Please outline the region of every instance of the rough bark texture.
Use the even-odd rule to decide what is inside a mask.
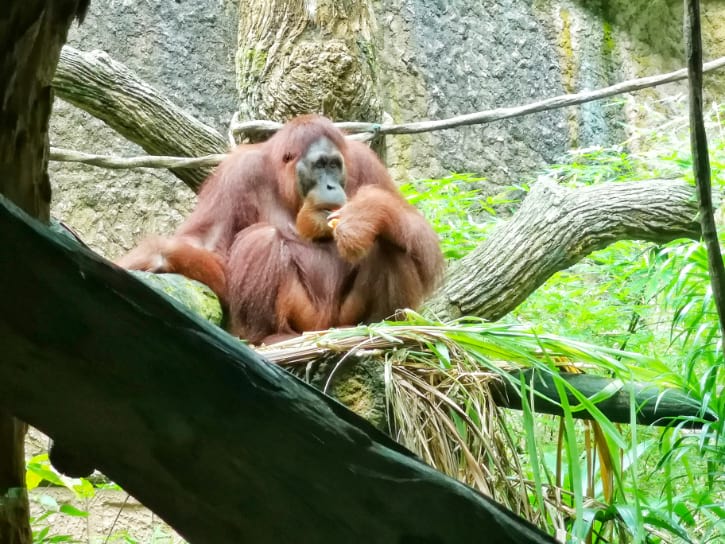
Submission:
[[[304,113],[320,113],[337,120],[357,120],[378,121],[381,113],[377,93],[377,70],[373,34],[375,23],[371,2],[367,0],[319,0],[314,2],[302,0],[255,0],[244,4],[240,11],[239,39],[237,57],[237,71],[241,117],[285,121],[296,115]]]
[[[411,453],[335,402],[262,359],[226,333],[182,311],[129,274],[23,216],[20,211],[0,199],[0,297],[8,309],[0,315],[0,342],[4,353],[0,369],[0,402],[63,444],[72,445],[92,463],[166,520],[192,543],[285,542],[475,542],[523,544],[554,541],[519,518],[469,488],[421,463]]]
[[[0,23],[0,92],[0,191],[28,213],[43,220],[48,220],[51,189],[47,175],[48,121],[52,105],[53,95],[50,83],[57,62],[60,49],[66,37],[68,29],[79,5],[79,0],[56,1],[48,5],[39,1],[23,2],[9,0]]]
[[[553,274],[574,264],[593,251],[601,249],[618,240],[631,239],[665,242],[680,238],[697,238],[701,232],[696,218],[697,207],[693,194],[693,187],[679,180],[653,180],[622,183],[609,183],[574,189],[558,186],[553,181],[543,180],[535,184],[519,210],[510,220],[496,229],[483,244],[453,267],[445,279],[442,287],[426,307],[442,320],[468,315],[496,320],[510,312]]]
[[[47,173],[48,159],[48,124],[53,98],[50,81],[69,27],[74,17],[82,17],[87,7],[87,0],[59,0],[50,3],[37,0],[8,0],[3,7],[3,14],[0,18],[0,192],[30,214],[44,221],[48,221],[51,190]],[[25,465],[23,441],[26,425],[13,417],[6,407],[0,410],[0,541],[4,544],[23,544],[32,542],[28,516],[29,511],[25,482]],[[12,257],[8,254],[2,259],[8,264]]]
[[[84,53],[66,45],[62,51],[53,84],[58,96],[102,120],[129,140],[141,146],[150,154],[193,157],[226,152],[228,145],[224,137],[215,130],[194,118],[137,77],[121,63],[114,60],[102,51]],[[196,191],[211,171],[210,166],[206,168],[171,169],[179,178]]]
[[[32,542],[31,529],[29,525],[29,507],[27,493],[25,486],[25,470],[24,441],[27,425],[15,417],[8,411],[0,408],[0,541],[4,544],[28,544]]]

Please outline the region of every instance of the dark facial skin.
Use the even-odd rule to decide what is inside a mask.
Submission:
[[[297,187],[300,194],[305,202],[305,206],[309,206],[326,214],[343,206],[346,201],[345,188],[345,169],[343,157],[337,147],[328,138],[321,138],[312,144],[307,151],[296,163]]]

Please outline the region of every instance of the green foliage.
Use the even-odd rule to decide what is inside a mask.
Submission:
[[[43,484],[66,488],[70,491],[77,497],[83,499],[91,499],[95,494],[95,489],[88,479],[82,478],[69,478],[57,472],[50,463],[47,453],[42,453],[31,458],[26,465],[26,486],[28,491],[32,491]]]
[[[686,430],[684,420],[677,428],[662,430],[632,428],[625,452],[634,464],[622,473],[624,480],[612,502],[620,518],[630,524],[632,532],[642,525],[671,536],[654,540],[668,542],[675,536],[697,542],[725,537],[721,516],[725,510],[725,446],[722,436],[722,423],[725,419],[724,381],[719,325],[711,294],[704,245],[691,241],[677,241],[661,248],[632,242],[620,242],[552,278],[515,312],[517,318],[534,323],[546,330],[604,345],[654,355],[660,362],[654,369],[658,375],[649,381],[686,390],[720,418],[719,422],[707,424],[698,433]],[[640,513],[639,522],[630,515]],[[556,447],[550,444],[545,451]]]
[[[522,417],[509,418],[515,442],[524,441],[521,461],[532,484],[529,499],[538,513],[539,523],[552,531],[559,525],[552,512],[550,495],[556,490],[571,510],[565,525],[574,539],[595,542],[725,542],[725,442],[722,435],[725,418],[725,375],[719,325],[711,293],[705,247],[696,241],[680,240],[662,246],[632,241],[618,242],[551,278],[508,318],[507,323],[524,323],[545,336],[558,335],[564,343],[584,342],[599,349],[624,349],[647,356],[638,364],[625,364],[626,357],[613,351],[608,363],[590,358],[587,371],[686,390],[702,407],[720,417],[716,423],[705,423],[700,431],[689,430],[685,419],[677,426],[665,429],[643,427],[632,424],[618,428],[600,414],[591,426],[571,419],[575,407],[564,404],[568,415],[561,419],[538,415],[525,404]],[[629,153],[625,147],[574,151],[567,162],[549,168],[543,174],[573,186],[644,179],[680,177],[692,182],[689,143],[682,123],[667,130],[655,131],[638,144],[638,153]],[[472,205],[482,192],[452,177],[441,181],[427,180],[411,186],[419,204],[441,236],[448,258],[460,258],[486,237],[497,222],[498,206]],[[714,191],[720,192],[725,182],[725,142],[717,126],[711,142],[711,162]],[[570,359],[581,364],[590,348],[584,347]],[[450,356],[441,358],[441,364],[451,365]],[[589,406],[594,399],[580,399],[580,404]]]
[[[621,472],[622,479],[609,505],[630,528],[630,539],[642,542],[641,526],[647,527],[649,541],[668,542],[678,539],[697,542],[716,541],[725,537],[723,522],[725,507],[725,445],[723,435],[725,379],[719,325],[710,287],[706,251],[702,243],[682,239],[661,247],[637,242],[619,242],[552,278],[515,312],[516,319],[535,323],[546,330],[608,346],[650,354],[662,362],[656,382],[681,388],[700,400],[702,408],[717,414],[720,419],[697,432],[687,431],[685,423],[665,430],[631,428],[625,453],[632,463]],[[691,160],[688,152],[669,148],[657,155],[652,150],[643,156],[628,155],[620,149],[576,153],[570,163],[554,168],[562,182],[573,184],[626,181],[648,178],[677,176],[690,179]],[[722,185],[725,161],[724,140],[716,139],[712,146],[713,185],[717,192]],[[681,142],[674,135],[666,143]]]
[[[47,544],[73,542],[78,542],[69,535],[52,534],[52,525],[57,515],[62,515],[74,517],[87,517],[87,512],[78,509],[70,504],[59,504],[54,497],[47,493],[39,494],[35,493],[30,495],[30,499],[42,512],[30,520],[33,531],[33,544]],[[78,499],[88,499],[93,497],[95,493],[93,485],[86,479],[77,479],[65,477],[54,470],[50,464],[47,452],[35,456],[28,461],[26,467],[26,488],[31,491],[43,486],[61,488],[65,488],[73,492]]]
[[[484,179],[468,174],[455,174],[441,179],[428,179],[405,183],[400,188],[405,197],[423,213],[439,235],[444,256],[448,259],[457,259],[467,254],[486,238],[496,222],[496,209],[514,203],[507,193],[491,196],[485,196],[482,191],[482,183]]]

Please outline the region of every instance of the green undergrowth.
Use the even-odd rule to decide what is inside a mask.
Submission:
[[[617,242],[552,277],[503,321],[508,324],[530,327],[532,331],[649,357],[649,383],[686,390],[702,407],[718,415],[720,420],[693,431],[684,424],[666,429],[633,425],[608,426],[597,420],[598,430],[570,419],[536,415],[524,409],[523,418],[513,415],[513,426],[522,437],[531,478],[558,482],[559,492],[571,496],[571,516],[565,523],[571,539],[592,542],[725,542],[725,446],[722,435],[725,412],[725,378],[719,326],[708,275],[707,254],[702,242],[682,239],[662,245],[629,240]],[[571,151],[565,159],[537,174],[574,188],[593,184],[679,178],[694,185],[686,122],[680,119],[647,133],[635,133],[631,140],[619,146]],[[480,179],[467,175],[412,183],[405,189],[441,235],[445,255],[452,261],[464,257],[505,219],[514,201],[481,200]],[[713,194],[720,203],[725,181],[725,143],[718,109],[713,111],[709,125]],[[541,507],[538,525],[554,530],[553,516],[542,505],[547,499],[532,492],[531,501]],[[536,178],[500,194],[520,196]],[[618,466],[607,466],[599,453],[609,448]],[[611,371],[592,363],[586,371],[611,375]],[[722,242],[722,210],[716,212]]]
[[[563,530],[570,542],[607,543],[725,542],[725,447],[722,436],[725,407],[723,363],[718,322],[710,290],[705,248],[699,241],[679,240],[661,245],[632,241],[618,242],[552,277],[501,323],[487,324],[473,318],[441,325],[411,313],[407,322],[378,324],[329,334],[326,343],[343,342],[356,334],[363,348],[398,345],[400,357],[383,357],[394,435],[432,464],[478,488],[552,534]],[[452,262],[466,256],[512,214],[539,174],[571,187],[659,178],[681,178],[692,182],[686,124],[678,119],[662,129],[636,135],[620,146],[572,151],[566,159],[491,197],[483,179],[467,173],[405,184],[401,190],[423,212],[439,234],[445,256]],[[523,380],[519,385],[526,398],[522,411],[497,410],[491,406],[487,379],[511,379],[503,370],[507,364],[535,368],[555,376],[562,370],[581,370],[613,378],[613,386],[592,398],[568,399],[566,382],[555,380],[564,417],[535,414],[532,389]],[[594,402],[617,392],[618,384],[636,381],[686,391],[700,408],[720,416],[715,423],[688,418],[669,428],[635,425],[636,406],[632,402],[630,424],[612,424],[596,407]],[[50,467],[45,456],[28,463],[28,485],[42,508],[34,521],[35,543],[72,542],[67,535],[52,535],[53,516],[84,516],[86,512],[58,504],[37,490],[47,485],[66,487],[83,503],[103,484],[59,477]],[[714,193],[722,192],[725,179],[725,139],[721,135],[718,110],[709,124]],[[112,531],[109,542],[137,542],[129,535]],[[576,412],[585,408],[594,414],[591,423],[575,419]]]

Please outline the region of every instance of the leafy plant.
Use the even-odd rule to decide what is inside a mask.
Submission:
[[[403,184],[400,188],[405,197],[423,213],[439,235],[444,256],[448,259],[457,259],[463,257],[479,244],[493,228],[498,209],[513,203],[512,196],[524,189],[515,187],[496,195],[484,196],[482,183],[486,180],[469,174],[454,174],[445,178],[420,180]]]
[[[555,335],[565,341],[649,355],[643,368],[609,366],[601,361],[591,362],[587,370],[684,390],[719,419],[693,432],[685,418],[675,427],[663,429],[642,427],[635,424],[614,427],[602,417],[587,425],[571,420],[572,406],[566,406],[563,419],[537,415],[524,403],[523,418],[504,416],[508,432],[513,433],[510,443],[521,445],[519,481],[527,481],[531,509],[519,511],[551,529],[565,527],[571,536],[591,542],[715,542],[725,538],[725,448],[722,425],[725,420],[725,383],[719,326],[710,290],[704,247],[697,242],[682,239],[663,246],[634,242],[619,242],[554,276],[506,319],[511,325],[522,324],[541,337]],[[686,123],[676,120],[665,129],[637,135],[637,153],[630,153],[625,146],[573,151],[567,162],[550,168],[543,174],[572,185],[679,177],[691,181]],[[459,258],[486,237],[497,221],[496,208],[470,207],[470,198],[481,198],[481,190],[455,201],[462,187],[448,177],[442,185],[426,179],[422,187],[433,187],[420,204],[442,236],[449,257]],[[719,109],[710,148],[714,188],[722,190],[725,167],[725,141],[719,128]],[[453,346],[438,347],[441,365],[454,369],[461,361],[459,336]],[[468,426],[486,416],[451,416],[452,424],[464,438],[472,435]],[[469,405],[483,406],[482,401],[464,400],[459,392],[452,396],[463,411]],[[626,362],[628,356],[620,352],[610,352],[617,361]],[[431,195],[454,199],[441,205]],[[551,505],[550,493],[559,497],[556,508]],[[542,350],[555,361],[558,351]],[[452,390],[445,387],[434,393],[447,395]],[[468,221],[473,208],[477,223]],[[508,351],[501,358],[507,360],[514,355]],[[448,237],[455,242],[446,247]]]
[[[55,498],[49,494],[31,494],[30,499],[42,512],[38,515],[30,518],[33,534],[33,544],[49,544],[69,542],[77,542],[69,535],[52,534],[52,523],[58,515],[77,517],[86,517],[88,513],[69,504],[59,504]],[[35,456],[26,463],[26,486],[29,492],[43,485],[49,485],[70,490],[79,498],[91,498],[95,492],[93,486],[88,480],[68,478],[56,472],[50,464],[47,452]]]
[[[535,323],[544,330],[597,343],[653,355],[659,360],[661,374],[655,381],[684,389],[701,402],[701,409],[718,415],[718,421],[705,424],[701,431],[693,432],[684,420],[676,427],[662,430],[632,427],[630,446],[622,452],[631,463],[622,465],[622,478],[611,501],[603,500],[591,526],[592,533],[611,538],[596,527],[601,516],[615,514],[629,527],[630,538],[640,542],[646,537],[635,531],[646,526],[649,540],[668,542],[676,540],[710,542],[725,538],[724,516],[725,506],[725,452],[722,424],[725,419],[723,366],[719,325],[710,290],[705,250],[701,243],[682,239],[661,247],[635,242],[619,242],[552,278],[515,312],[516,319]],[[573,155],[572,163],[555,167],[555,174],[565,183],[616,182],[642,178],[679,175],[689,180],[690,152],[673,149],[632,157],[618,150],[591,150]],[[722,138],[713,143],[713,178],[716,187],[721,187],[724,158]],[[539,438],[538,442],[546,450],[558,447]],[[685,143],[672,135],[667,143]]]

